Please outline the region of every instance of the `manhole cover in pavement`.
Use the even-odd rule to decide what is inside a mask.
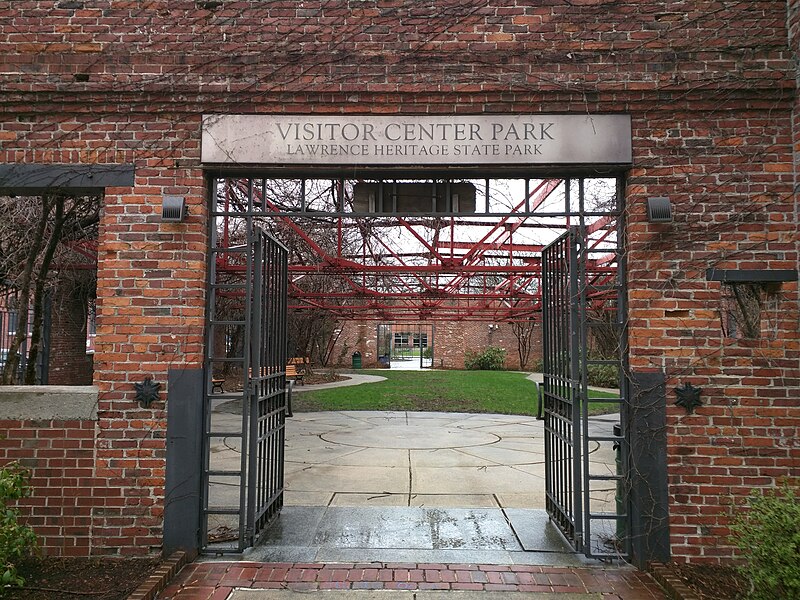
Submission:
[[[402,449],[434,449],[471,447],[492,444],[502,439],[495,434],[479,431],[440,426],[395,424],[396,425],[376,425],[376,427],[340,430],[324,433],[320,437],[327,442],[350,446],[369,448]]]

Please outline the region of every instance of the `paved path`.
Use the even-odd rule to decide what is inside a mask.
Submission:
[[[318,600],[335,600],[321,590],[347,590],[348,600],[375,600],[374,590],[381,590],[380,600],[398,600],[385,591],[400,590],[411,600],[499,600],[493,595],[501,591],[504,598],[541,599],[582,600],[648,600],[665,598],[649,576],[627,567],[604,568],[573,553],[542,510],[544,494],[543,422],[523,416],[440,413],[342,411],[319,413],[299,413],[287,421],[285,509],[266,534],[265,543],[249,551],[237,561],[206,558],[187,567],[158,598],[181,600],[297,600],[297,594],[313,592]],[[615,467],[612,447],[591,447],[591,468],[608,473]],[[224,440],[213,451],[215,463],[239,462],[239,450],[231,440]],[[613,488],[597,488],[591,492],[593,510],[613,510]],[[591,427],[610,429],[617,416],[609,415],[593,418]],[[213,413],[214,424],[224,427],[226,419],[239,419],[236,414],[220,409]],[[354,380],[324,386],[363,384],[374,376],[357,374]],[[224,484],[212,492],[220,499],[226,494]],[[432,595],[438,589],[450,595]]]
[[[301,593],[319,600],[515,600],[666,600],[665,596],[649,575],[630,568],[580,568],[459,564],[431,564],[337,563],[333,564],[222,562],[199,562],[187,566],[171,584],[157,597],[161,600],[297,600]],[[403,596],[386,592],[392,590],[402,590]]]
[[[344,380],[329,383],[315,384],[302,384],[293,386],[293,393],[301,393],[307,391],[332,388],[353,386],[368,383],[375,383],[386,380],[386,377],[361,373],[347,373],[341,375],[348,378]]]

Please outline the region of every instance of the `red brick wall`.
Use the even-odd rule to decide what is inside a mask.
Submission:
[[[465,352],[469,351],[478,352],[490,345],[506,349],[505,368],[511,370],[519,369],[518,343],[509,323],[467,322],[435,322],[433,326],[432,342],[434,354],[433,368],[463,369]],[[367,322],[349,322],[342,324],[343,330],[331,355],[333,363],[341,367],[350,366],[352,353],[357,349],[362,353],[362,362],[365,367],[377,366],[376,342],[378,322]],[[532,337],[532,351],[525,369],[532,370],[537,359],[541,357],[541,325],[537,324]],[[412,325],[409,331],[416,331],[416,325]],[[403,330],[403,325],[398,325],[399,329]]]
[[[92,542],[91,536],[92,512],[96,506],[112,504],[121,506],[124,502],[119,491],[94,477],[96,421],[72,419],[66,420],[42,420],[2,419],[0,425],[3,434],[0,438],[0,464],[16,461],[31,472],[32,496],[19,502],[25,523],[31,526],[37,535],[40,547],[45,554],[56,556],[89,556]]]
[[[87,315],[89,299],[86,290],[71,280],[59,282],[51,304],[51,325],[49,351],[49,367],[47,384],[52,385],[91,385],[93,374],[93,354],[87,354]]]
[[[781,475],[798,475],[798,285],[786,283],[770,302],[761,340],[723,338],[720,325],[720,284],[706,281],[705,268],[797,268],[796,143],[796,76],[787,40],[786,3],[769,0],[740,3],[675,3],[670,0],[558,2],[519,4],[457,0],[433,4],[379,0],[351,3],[240,1],[209,11],[188,0],[139,2],[101,0],[61,3],[21,0],[6,4],[0,30],[0,162],[133,162],[136,166],[135,188],[107,190],[100,238],[96,382],[101,388],[97,476],[120,490],[125,507],[98,498],[93,514],[96,553],[140,553],[160,545],[164,462],[164,405],[142,411],[133,400],[133,383],[149,376],[165,383],[167,367],[200,365],[203,329],[206,223],[204,178],[199,163],[200,116],[203,112],[368,113],[448,114],[452,113],[621,112],[633,116],[634,165],[628,180],[631,368],[666,371],[673,553],[686,559],[714,561],[731,553],[724,539],[731,509],[752,487],[772,487]],[[163,224],[158,217],[162,194],[186,195],[191,215],[184,224]],[[688,381],[703,388],[704,405],[691,417],[673,405],[675,385]],[[645,198],[669,195],[677,218],[671,226],[645,223]]]

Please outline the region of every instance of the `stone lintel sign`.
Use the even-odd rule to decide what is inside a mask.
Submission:
[[[529,114],[525,115],[431,116],[359,116],[205,115],[203,119],[202,142],[202,163],[212,165],[320,165],[324,166],[459,165],[520,165],[524,164],[573,165],[626,165],[632,162],[630,115],[563,115]]]

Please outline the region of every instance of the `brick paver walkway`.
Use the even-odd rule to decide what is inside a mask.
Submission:
[[[234,588],[287,589],[302,591],[325,590],[462,590],[485,591],[601,593],[609,600],[662,600],[666,598],[659,587],[648,574],[628,568],[584,568],[514,565],[510,566],[458,564],[408,564],[402,563],[332,564],[227,562],[201,562],[188,565],[157,598],[162,599],[189,600],[225,600]]]

